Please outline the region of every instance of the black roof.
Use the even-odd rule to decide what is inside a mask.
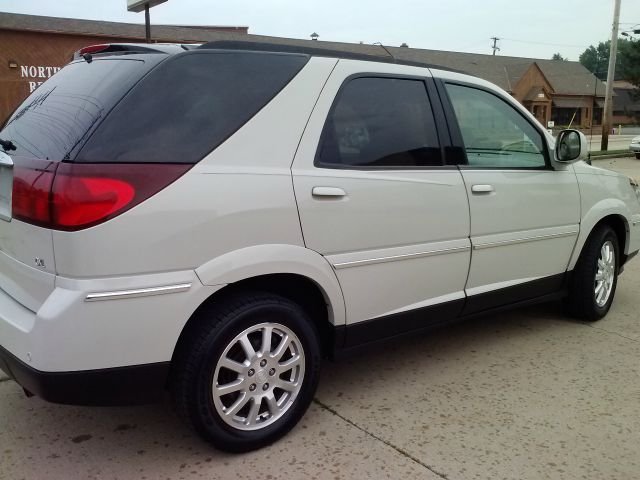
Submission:
[[[244,51],[265,52],[282,53],[294,53],[312,56],[368,61],[395,64],[428,68],[433,68],[461,73],[466,73],[461,71],[438,65],[409,60],[404,60],[393,56],[385,47],[381,47],[388,55],[375,55],[339,50],[289,44],[245,41],[225,40],[217,40],[199,45],[197,49],[241,50]]]

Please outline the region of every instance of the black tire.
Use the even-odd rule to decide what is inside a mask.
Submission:
[[[635,154],[635,158],[638,159],[640,159],[640,152],[636,152]]]
[[[604,317],[610,309],[616,290],[620,259],[618,238],[614,230],[607,225],[602,225],[593,231],[584,246],[579,259],[573,272],[567,306],[570,314],[585,321],[595,321]],[[614,254],[613,277],[611,290],[607,300],[604,304],[598,306],[595,289],[596,285],[596,275],[598,271],[598,262],[602,248],[606,242],[611,242]]]
[[[172,391],[176,408],[183,420],[203,438],[221,450],[232,452],[246,452],[271,444],[292,429],[303,415],[311,402],[318,383],[321,358],[317,331],[310,318],[300,306],[281,296],[260,292],[245,294],[228,299],[222,303],[214,304],[200,312],[181,343],[172,367]],[[246,358],[237,362],[248,361],[249,357],[245,352],[241,342],[233,342],[248,329],[267,324],[280,325],[294,334],[287,337],[297,339],[302,351],[302,369],[295,367],[302,381],[294,399],[283,403],[289,405],[285,411],[272,416],[271,423],[254,430],[242,430],[244,425],[233,419],[244,410],[224,418],[219,409],[227,398],[213,393],[217,381],[224,375],[232,374],[242,378],[243,392],[237,392],[238,404],[242,403],[240,396],[260,398],[246,402],[249,411],[255,402],[259,405],[258,417],[246,412],[247,423],[250,416],[258,421],[262,416],[270,415],[272,406],[262,399],[260,392],[265,385],[257,381],[272,381],[271,388],[274,396],[288,393],[274,386],[280,378],[280,373],[271,374],[270,366],[279,368],[277,363],[262,367],[236,374],[217,366],[223,355],[231,359],[236,347]],[[254,348],[261,349],[262,341],[256,340],[256,331],[251,331],[249,338]],[[275,329],[269,345],[278,340],[282,341],[285,336],[277,337],[277,332],[287,331]],[[279,362],[264,354],[269,361]],[[248,385],[253,385],[253,390],[249,392]],[[264,380],[265,375],[275,375]],[[228,422],[236,422],[237,428]]]

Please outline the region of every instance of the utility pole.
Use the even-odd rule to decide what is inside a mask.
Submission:
[[[619,20],[621,0],[615,0],[614,12],[608,69],[606,86],[605,101],[602,126],[602,131],[601,150],[604,151],[608,150],[608,145],[609,133],[611,129],[612,98],[613,90],[613,85],[615,74]]]
[[[144,7],[145,9],[145,27],[146,39],[146,43],[151,43],[151,38],[150,17],[150,8],[148,3],[146,3]]]
[[[500,51],[500,49],[501,48],[497,47],[497,41],[498,41],[501,39],[497,37],[491,37],[491,40],[493,40],[493,44],[491,48],[493,49],[493,54],[495,57],[496,51]]]

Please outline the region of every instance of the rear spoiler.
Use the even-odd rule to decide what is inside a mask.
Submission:
[[[73,60],[77,60],[82,58],[89,62],[94,55],[140,54],[145,54],[157,53],[161,54],[174,53],[185,50],[190,50],[197,45],[163,44],[121,44],[113,43],[111,44],[97,44],[84,47],[74,53]]]

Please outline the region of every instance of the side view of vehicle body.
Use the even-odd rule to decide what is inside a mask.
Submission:
[[[634,152],[636,159],[640,159],[640,136],[638,136],[633,138],[629,147],[632,152]]]
[[[0,160],[0,367],[29,391],[55,403],[118,404],[156,400],[169,390],[182,417],[218,448],[235,451],[255,449],[284,435],[301,418],[315,392],[321,358],[371,344],[375,341],[512,306],[564,297],[571,312],[589,321],[605,316],[613,300],[618,274],[640,248],[640,203],[637,183],[625,176],[585,164],[586,142],[576,131],[564,131],[556,142],[525,108],[496,86],[474,77],[437,68],[332,52],[268,45],[221,42],[199,46],[102,45],[80,51],[76,59],[36,90],[4,125],[0,138],[11,143]]]

